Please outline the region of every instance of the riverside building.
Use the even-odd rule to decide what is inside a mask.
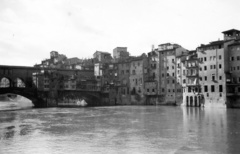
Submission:
[[[187,50],[181,47],[180,45],[168,43],[164,43],[166,44],[161,44],[158,46],[159,58],[159,65],[160,63],[159,72],[160,76],[159,87],[159,92],[160,94],[159,99],[159,103],[162,104],[177,104],[178,102],[182,102],[182,87],[181,85],[177,83],[176,78],[177,71],[176,66],[177,68],[176,57],[177,57],[185,53]]]

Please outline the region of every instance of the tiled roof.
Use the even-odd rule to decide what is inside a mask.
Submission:
[[[231,29],[229,30],[221,32],[225,34],[226,33],[230,33],[234,31],[240,32],[239,30],[235,29]]]

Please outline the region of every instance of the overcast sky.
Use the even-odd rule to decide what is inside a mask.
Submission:
[[[151,46],[169,42],[176,43],[191,51],[201,44],[203,44],[223,38],[221,31],[229,30],[233,28],[240,29],[240,22],[239,18],[240,12],[239,8],[240,4],[240,0],[0,0],[0,65],[22,65],[31,66],[38,63],[42,60],[50,57],[50,51],[54,50],[69,57],[90,58],[96,50],[111,52],[116,47],[127,47],[131,55],[139,55],[144,52],[146,53],[151,50]]]

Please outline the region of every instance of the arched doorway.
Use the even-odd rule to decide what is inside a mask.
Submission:
[[[201,100],[201,96],[198,96],[199,108],[201,105],[202,101]]]
[[[196,95],[194,98],[194,103],[195,101],[194,106],[198,107],[199,105],[198,104],[199,100],[198,102],[198,97]]]
[[[193,106],[193,98],[194,97],[190,96],[190,106]]]

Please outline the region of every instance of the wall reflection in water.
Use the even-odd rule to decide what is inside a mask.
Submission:
[[[192,144],[201,148],[205,151],[209,151],[210,152],[212,151],[220,153],[229,153],[229,148],[228,135],[229,129],[227,121],[227,110],[222,108],[195,108],[187,107],[189,108],[182,107],[183,112],[184,134],[187,136],[192,143],[186,143],[188,144]]]

